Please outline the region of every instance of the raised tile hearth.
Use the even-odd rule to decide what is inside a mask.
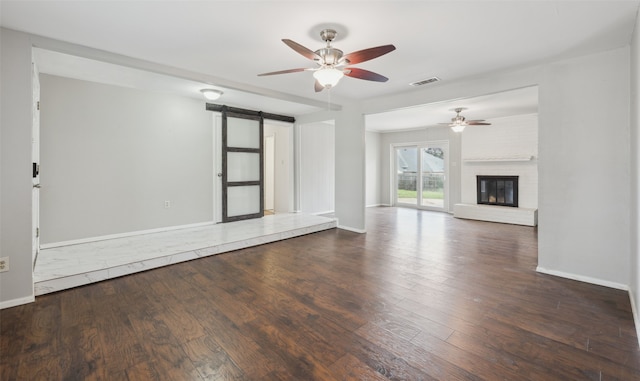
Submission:
[[[508,207],[488,205],[460,204],[454,204],[454,217],[459,218],[513,224],[531,226],[537,226],[537,209]]]
[[[147,234],[40,250],[34,271],[35,295],[41,295],[168,265],[303,235],[337,227],[337,220],[333,218],[301,214],[278,214],[257,219],[182,229],[167,232]]]

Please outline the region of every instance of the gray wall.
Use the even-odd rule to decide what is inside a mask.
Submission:
[[[31,247],[31,221],[32,217],[31,198],[32,183],[30,170],[31,164],[32,85],[31,76],[31,41],[28,35],[10,30],[0,28],[0,93],[0,156],[0,257],[10,257],[10,271],[0,274],[0,308],[8,307],[34,300],[32,274]]]
[[[539,100],[539,269],[560,275],[622,288],[629,286],[630,248],[630,183],[629,104],[630,62],[629,47],[546,65],[541,81]],[[604,189],[594,187],[594,175],[603,184],[612,184]],[[605,203],[600,195],[605,195]]]
[[[204,101],[154,92],[144,91],[42,74],[41,79],[41,243],[46,244],[108,235],[212,221],[212,203],[213,165],[213,130],[212,113],[205,110]],[[165,208],[165,201],[170,201],[170,208]]]

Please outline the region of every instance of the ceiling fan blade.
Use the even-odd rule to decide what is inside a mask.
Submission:
[[[319,83],[320,82],[316,80],[314,86],[315,93],[316,92],[321,92],[324,88],[324,86]]]
[[[292,73],[305,71],[310,69],[302,68],[297,68],[295,69],[291,69],[278,71],[259,74],[257,75],[260,76],[265,76],[283,74]]]
[[[344,71],[344,75],[355,78],[372,81],[381,82],[387,82],[388,78],[376,73],[367,70],[356,68],[346,68]]]
[[[481,122],[485,122],[485,120],[468,120],[465,122],[470,123]]]
[[[379,57],[392,51],[396,49],[394,45],[384,45],[380,46],[366,49],[350,53],[344,56],[340,61],[346,61],[350,64],[356,64],[370,60]]]
[[[282,39],[283,42],[298,53],[311,60],[315,60],[320,61],[321,57],[313,51],[289,39]]]
[[[470,121],[465,124],[470,125],[491,125],[491,123],[482,122],[476,121]]]

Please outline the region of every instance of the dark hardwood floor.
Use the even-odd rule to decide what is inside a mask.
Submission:
[[[627,292],[536,273],[537,235],[535,228],[456,219],[446,214],[395,208],[368,208],[366,235],[336,229],[175,265],[39,297],[34,303],[0,311],[0,379],[8,380],[438,380],[640,380],[640,355]]]

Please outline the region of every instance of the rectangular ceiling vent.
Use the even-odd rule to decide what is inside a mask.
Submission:
[[[439,81],[440,79],[436,77],[432,77],[427,79],[411,83],[409,84],[412,86],[420,86]]]

